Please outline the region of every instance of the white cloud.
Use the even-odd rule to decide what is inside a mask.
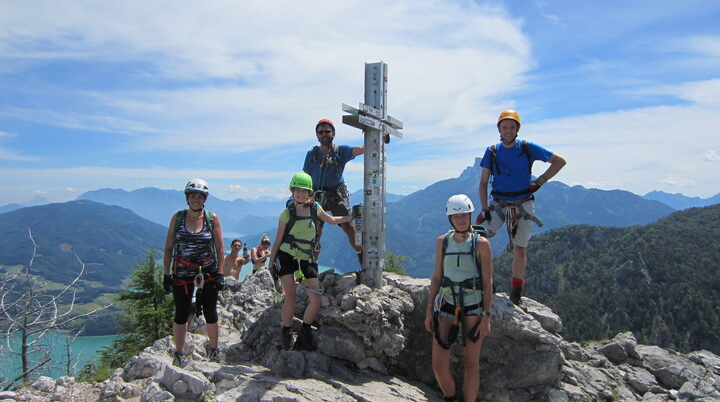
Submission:
[[[685,178],[679,177],[667,177],[669,178],[662,179],[661,182],[664,183],[668,184],[674,187],[689,187],[695,185],[697,182],[693,180]]]
[[[720,36],[694,36],[687,38],[683,41],[685,46],[690,49],[698,53],[713,57],[720,57]]]
[[[708,149],[703,155],[704,159],[708,161],[713,162],[720,161],[720,155],[717,151],[713,149]]]

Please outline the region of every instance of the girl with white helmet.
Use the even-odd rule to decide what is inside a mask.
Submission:
[[[462,337],[464,368],[464,377],[462,394],[465,401],[475,401],[479,392],[480,376],[479,358],[483,339],[489,334],[491,327],[490,323],[493,295],[492,264],[492,253],[490,244],[486,238],[477,234],[471,224],[474,207],[468,196],[460,194],[449,198],[446,205],[446,214],[453,229],[448,234],[437,237],[436,248],[435,269],[430,283],[425,323],[426,330],[434,333],[432,349],[432,366],[437,380],[446,400],[459,400],[453,376],[450,369],[451,347],[458,337],[458,331],[462,329]]]
[[[183,366],[185,340],[187,331],[187,323],[193,307],[193,295],[197,294],[197,315],[204,314],[209,339],[208,358],[214,361],[219,361],[218,341],[219,335],[218,315],[216,310],[218,293],[224,286],[224,274],[222,270],[225,254],[221,226],[217,214],[203,210],[209,191],[207,181],[200,179],[192,179],[185,186],[186,201],[189,208],[174,213],[169,226],[164,251],[164,286],[166,291],[172,291],[175,307],[175,314],[173,322],[173,335],[176,349],[173,356],[173,365]]]

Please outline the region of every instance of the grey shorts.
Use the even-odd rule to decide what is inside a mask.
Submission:
[[[490,205],[492,219],[490,223],[483,222],[482,226],[486,228],[489,233],[490,238],[499,232],[505,224],[505,216],[508,211],[508,209],[513,208],[517,211],[518,207],[503,207],[500,203],[493,201]],[[533,221],[529,219],[518,219],[517,226],[517,231],[515,236],[512,240],[513,243],[521,247],[527,247],[531,236]],[[534,216],[534,200],[528,200],[521,204],[522,207],[529,215]]]
[[[480,307],[464,312],[466,316],[479,316],[481,311]],[[454,318],[454,314],[451,314],[443,311],[439,311],[438,314],[439,317],[449,317]]]

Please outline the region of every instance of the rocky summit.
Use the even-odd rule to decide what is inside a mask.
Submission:
[[[385,287],[374,289],[355,284],[355,275],[340,275],[328,270],[319,276],[325,290],[322,300],[322,309],[312,330],[316,349],[311,351],[282,351],[280,317],[282,294],[278,293],[268,272],[263,270],[241,282],[227,278],[227,290],[222,293],[219,307],[221,318],[221,362],[213,363],[207,357],[207,341],[201,320],[193,322],[186,346],[187,362],[181,367],[172,366],[172,338],[168,337],[157,341],[102,384],[81,385],[65,377],[57,380],[41,378],[34,384],[5,397],[20,400],[168,401],[439,401],[443,399],[431,368],[431,334],[424,329],[429,280],[384,273]],[[682,354],[654,346],[638,345],[632,333],[621,333],[611,340],[584,345],[565,341],[561,336],[563,323],[549,308],[526,298],[524,310],[516,307],[500,292],[494,300],[491,332],[482,346],[480,401],[720,401],[720,357],[705,351]],[[453,349],[453,365],[457,382],[462,383],[462,348],[456,343]],[[308,298],[299,284],[296,317],[301,316]],[[298,331],[301,321],[297,317],[294,326]]]

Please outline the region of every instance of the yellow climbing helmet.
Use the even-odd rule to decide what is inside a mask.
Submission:
[[[499,116],[497,125],[499,126],[499,125],[502,120],[509,119],[513,120],[517,122],[518,129],[518,131],[521,125],[520,117],[517,111],[510,109],[501,112],[500,116]]]

